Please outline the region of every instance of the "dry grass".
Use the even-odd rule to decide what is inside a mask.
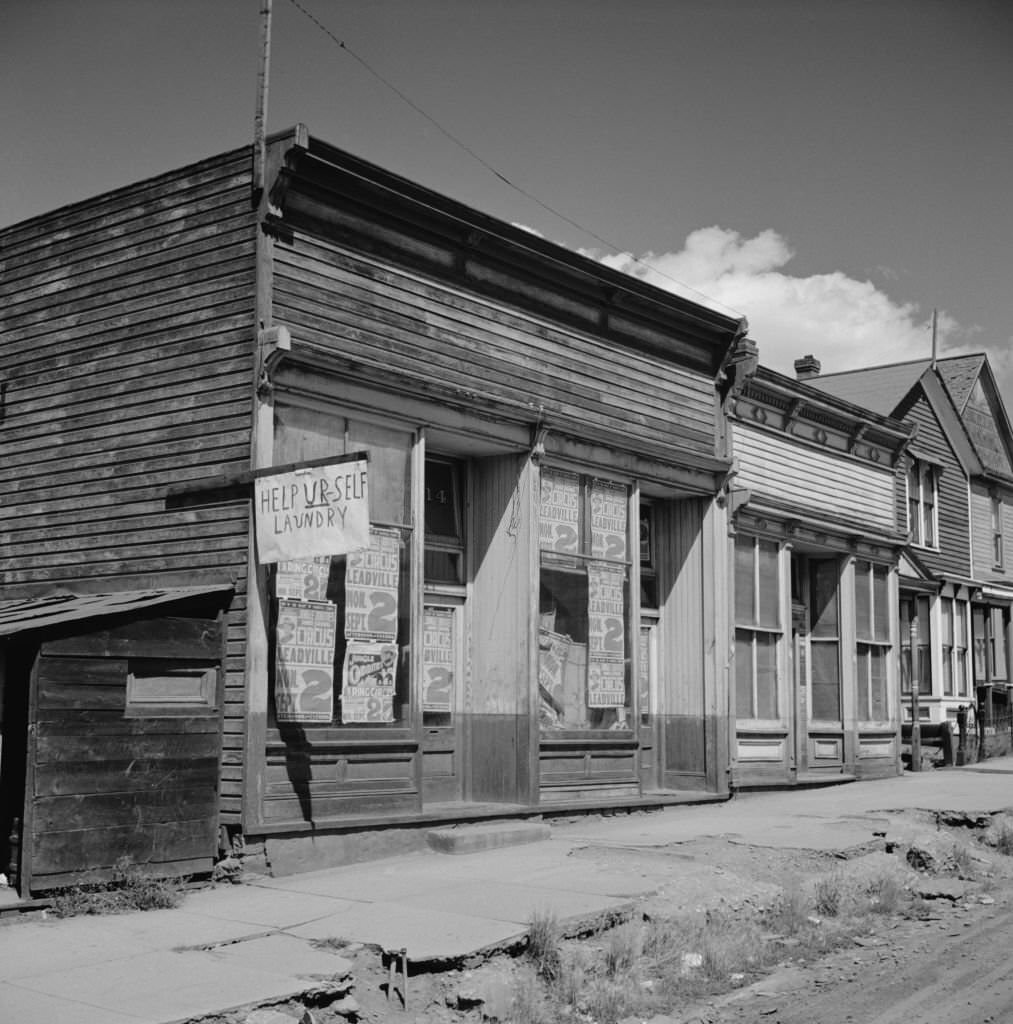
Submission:
[[[529,982],[519,986],[512,1018],[513,1024],[534,1024],[567,1019],[593,1020],[597,1024],[613,1024],[628,1017],[646,1018],[753,981],[787,958],[805,962],[851,942],[856,935],[867,934],[880,915],[915,913],[914,901],[907,885],[909,871],[893,859],[871,857],[867,863],[835,869],[815,878],[809,885],[788,887],[772,905],[760,911],[747,907],[627,922],[582,942],[564,942],[554,917],[539,914],[531,922],[527,953],[530,963]]]
[[[153,876],[131,861],[130,857],[122,857],[113,866],[110,879],[106,881],[86,882],[60,891],[54,899],[53,912],[58,917],[110,914],[177,907],[182,901],[184,894],[183,885],[179,880]]]

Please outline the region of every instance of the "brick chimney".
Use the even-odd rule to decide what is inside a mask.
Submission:
[[[799,359],[795,360],[794,365],[797,380],[804,381],[819,376],[821,369],[821,362],[810,353]]]

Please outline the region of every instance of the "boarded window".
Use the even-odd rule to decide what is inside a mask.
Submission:
[[[126,715],[133,717],[183,715],[214,711],[216,707],[217,689],[217,668],[213,663],[152,659],[130,659],[128,666],[126,701]]]

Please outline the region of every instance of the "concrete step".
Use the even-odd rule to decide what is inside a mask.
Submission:
[[[427,842],[434,851],[449,854],[465,854],[542,841],[550,838],[551,828],[546,824],[534,821],[498,821],[485,823],[461,825],[427,831]]]

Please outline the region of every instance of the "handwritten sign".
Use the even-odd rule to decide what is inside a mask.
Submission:
[[[578,553],[580,534],[580,496],[579,477],[575,474],[554,470],[542,470],[541,477],[539,528],[539,544],[542,549],[563,553]]]
[[[593,657],[588,661],[588,708],[624,707],[626,703],[625,688],[625,664],[621,661],[600,659]]]
[[[368,544],[369,517],[367,460],[361,459],[260,477],[255,480],[255,514],[257,543],[260,563],[266,564],[288,559],[302,559],[318,555],[340,555]]]
[[[427,608],[424,613],[423,634],[423,660],[422,703],[423,711],[448,713],[452,711],[454,684],[455,647],[454,642],[454,612],[447,608]]]
[[[336,630],[336,607],[328,602],[308,602],[283,599],[278,602],[275,686],[276,718],[278,722],[329,722],[333,719],[334,661]]]
[[[345,588],[345,637],[350,640],[355,639],[393,642],[397,639],[398,621],[398,596],[400,549],[400,535],[398,530],[373,527],[369,532],[368,546],[349,553],[346,565]]]
[[[341,723],[389,723],[394,721],[393,704],[395,694],[398,657],[398,648],[396,644],[351,642],[347,645],[343,666],[341,705]]]
[[[624,589],[625,573],[624,569],[605,563],[592,563],[587,565],[588,581],[588,635],[589,651],[592,657],[609,657],[622,660],[625,654],[625,642]]]
[[[593,480],[590,489],[590,509],[591,551],[592,557],[625,560],[627,556],[627,492],[624,485],[602,480]]]
[[[325,601],[326,597],[331,561],[330,556],[319,556],[309,559],[289,560],[278,563],[275,580],[275,596],[280,599],[284,598],[305,601]]]

